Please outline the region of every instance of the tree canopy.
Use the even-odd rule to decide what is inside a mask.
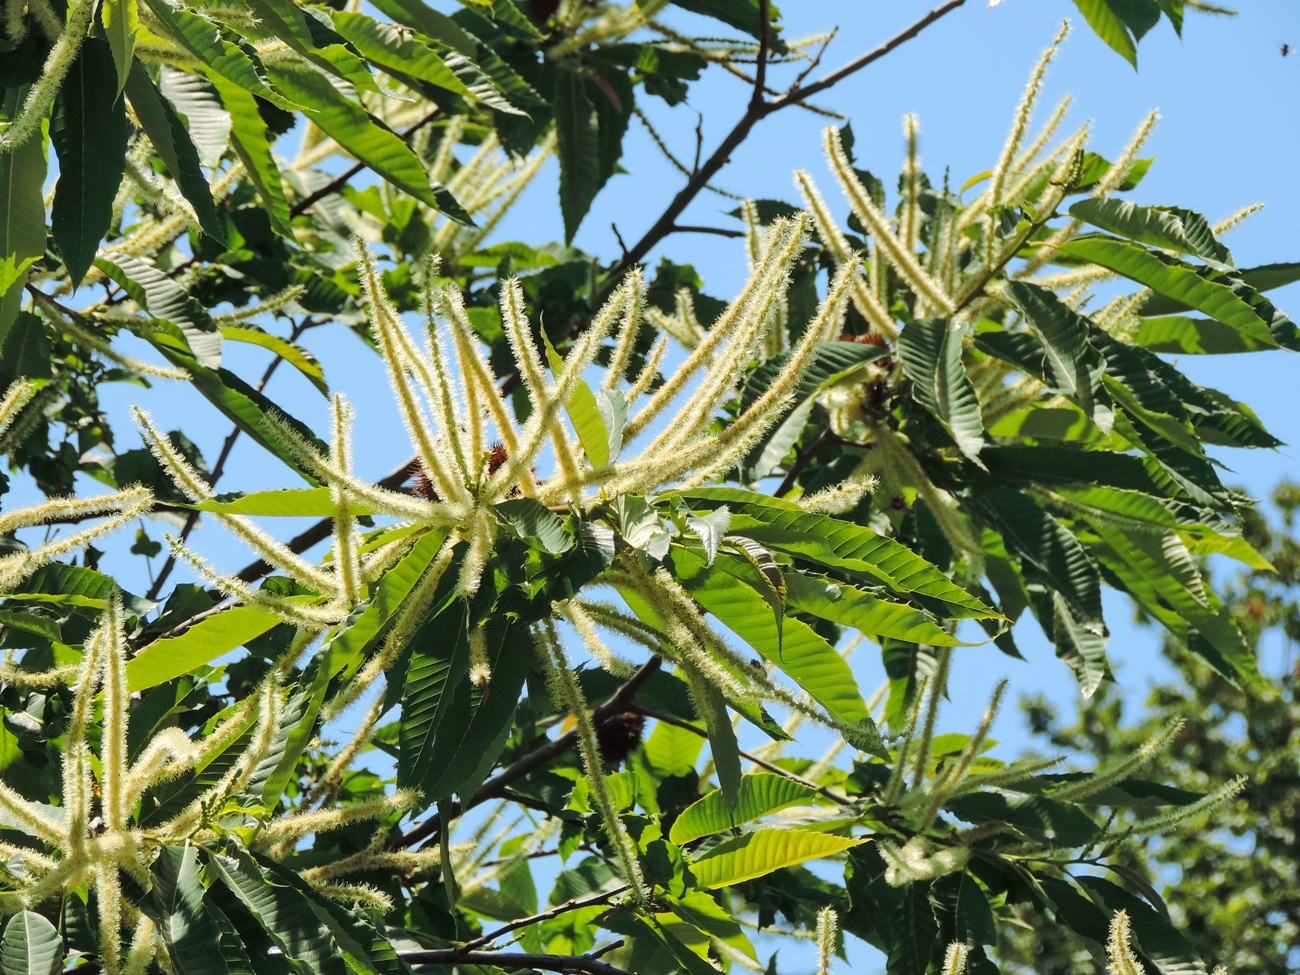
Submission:
[[[1089,761],[993,758],[989,733],[1005,681],[976,728],[948,729],[942,715],[954,654],[1018,657],[1017,635],[1037,626],[1091,698],[1113,679],[1104,592],[1123,593],[1193,661],[1201,696],[1223,694],[1247,717],[1278,700],[1236,609],[1204,567],[1214,555],[1271,573],[1247,494],[1224,483],[1211,449],[1279,446],[1248,405],[1190,379],[1170,356],[1300,350],[1300,331],[1266,294],[1300,278],[1300,262],[1240,267],[1221,238],[1241,216],[1214,225],[1195,210],[1137,202],[1153,114],[1111,159],[1064,125],[1065,105],[1033,115],[1064,28],[1035,63],[1002,149],[983,172],[939,178],[920,167],[916,120],[905,119],[905,164],[897,179],[864,169],[851,119],[832,118],[786,200],[738,198],[729,227],[684,227],[679,220],[757,125],[784,111],[820,110],[816,96],[924,35],[965,1],[949,0],[839,68],[823,66],[827,38],[790,38],[770,1],[467,0],[450,14],[417,0],[216,3],[157,0],[9,0],[0,34],[0,445],[16,478],[0,518],[0,909],[0,972],[213,975],[548,971],[605,975],[807,970],[798,939],[812,940],[824,974],[850,935],[880,950],[891,975],[984,973],[1029,957],[1007,931],[1032,919],[1032,938],[1050,945],[1059,930],[1116,972],[1190,973],[1229,957],[1174,921],[1140,845],[1173,829],[1208,830],[1250,775],[1169,784],[1156,763],[1195,733],[1172,717],[1119,746],[1076,737]],[[572,241],[615,173],[632,122],[646,126],[683,178],[651,227],[615,254],[584,254]],[[382,363],[412,456],[376,480],[354,466],[354,430],[373,423],[312,354],[313,338],[343,330]],[[687,162],[643,111],[653,99],[688,120],[690,87],[705,72],[729,71],[743,82],[731,132]],[[109,384],[186,384],[232,427],[217,456],[204,457],[180,417],[104,408]],[[1130,64],[1149,30],[1181,31],[1194,0],[1074,0],[1088,27]],[[664,244],[683,231],[733,238],[749,259],[748,280],[724,301]],[[566,242],[499,239],[494,230],[551,156]],[[212,562],[197,525],[221,525],[248,553],[243,568]],[[239,439],[259,445],[250,490],[221,493]],[[311,388],[302,400],[273,399],[268,380],[288,366]],[[867,647],[886,677],[874,694],[859,685]],[[241,345],[270,354],[264,372],[246,366]]]

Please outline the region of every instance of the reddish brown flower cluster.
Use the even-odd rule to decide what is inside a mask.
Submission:
[[[595,730],[601,756],[607,768],[614,769],[626,759],[641,741],[645,726],[645,717],[638,712],[625,711],[607,717]]]
[[[428,473],[421,462],[417,458],[408,469],[409,492],[416,496],[435,503],[442,502]],[[488,477],[494,474],[508,461],[508,451],[502,443],[496,442],[490,446],[487,469]]]

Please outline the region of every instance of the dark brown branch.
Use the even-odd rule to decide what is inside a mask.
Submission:
[[[620,894],[630,889],[629,885],[622,885],[612,890],[584,898],[574,898],[539,913],[512,921],[489,933],[466,942],[460,949],[465,952],[471,951],[487,945],[516,930],[549,920],[571,911],[604,904]]]
[[[398,956],[409,964],[479,965],[505,969],[532,968],[575,975],[631,975],[633,974],[602,961],[593,955],[555,955],[536,953],[486,951],[464,951],[458,948],[439,949],[397,952]]]
[[[288,548],[296,554],[300,554],[330,536],[332,529],[332,518],[323,518],[286,543]],[[379,487],[394,490],[398,488],[409,479],[414,457],[401,465],[376,483]],[[249,564],[235,574],[234,578],[244,582],[253,582],[272,571],[272,566],[264,560],[259,559]]]
[[[727,228],[720,228],[698,225],[675,225],[670,228],[669,233],[690,233],[714,235],[730,238],[741,238],[745,236],[744,231]]]
[[[808,465],[812,458],[833,439],[833,431],[828,427],[803,451],[798,453],[794,462],[773,495],[775,497],[783,497],[793,486],[798,476]]]
[[[484,784],[465,801],[452,804],[451,814],[454,818],[483,803],[503,796],[510,784],[546,764],[575,745],[577,741],[577,731],[573,730],[524,755]],[[598,725],[612,715],[630,709],[635,696],[642,686],[661,666],[660,658],[654,657],[643,665],[603,704],[593,710],[592,717],[593,723]],[[410,847],[436,834],[441,828],[441,817],[437,814],[414,826],[403,835],[398,845],[402,848]]]
[[[770,100],[761,98],[751,99],[744,114],[705,162],[696,168],[687,182],[648,231],[608,272],[607,281],[618,281],[629,268],[642,262],[653,248],[672,231],[678,218],[701,191],[730,160],[731,154],[741,145],[758,122],[782,109],[799,104],[880,59],[919,34],[932,24],[964,4],[967,0],[948,0],[877,47],[810,84],[796,87]]]
[[[798,86],[766,104],[769,113],[802,101],[830,88],[842,80],[889,54],[898,47],[914,38],[934,23],[964,4],[967,0],[948,0],[877,47],[806,86]]]

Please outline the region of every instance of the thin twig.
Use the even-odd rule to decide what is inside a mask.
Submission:
[[[606,281],[617,282],[627,270],[644,260],[651,250],[672,231],[678,218],[699,193],[730,160],[731,155],[744,141],[757,123],[771,114],[801,102],[832,87],[840,81],[882,58],[918,35],[931,25],[964,4],[967,0],[948,0],[877,47],[810,84],[797,86],[771,100],[751,99],[744,114],[705,162],[697,167],[687,182],[647,232],[608,272]]]
[[[614,889],[584,898],[574,898],[539,913],[512,921],[493,931],[465,943],[462,947],[461,951],[471,951],[491,943],[516,930],[549,920],[571,911],[606,904],[613,898],[629,890],[629,885],[622,885]]]
[[[739,756],[759,767],[814,790],[826,798],[842,806],[851,806],[852,801],[825,788],[810,780],[744,750],[738,750]],[[683,719],[653,711],[633,704],[629,709],[642,715],[689,731],[702,737],[708,738],[708,732]]]
[[[439,949],[397,952],[397,956],[410,965],[439,964],[481,965],[502,969],[522,969],[533,968],[573,975],[632,975],[632,973],[601,961],[593,955],[554,955],[537,953],[482,951],[464,952],[457,948]]]
[[[731,238],[742,238],[746,235],[742,230],[696,225],[673,225],[670,229],[669,233],[692,233],[713,235]]]

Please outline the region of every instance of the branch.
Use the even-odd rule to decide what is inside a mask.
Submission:
[[[759,34],[759,46],[756,58],[754,86],[751,98],[751,106],[763,106],[764,98],[767,64],[770,46],[770,0],[759,0],[760,27]]]
[[[826,798],[842,806],[852,805],[851,800],[777,765],[744,750],[739,750],[738,755],[757,766],[814,790]],[[669,715],[658,713],[633,704],[630,709],[646,717],[687,730],[702,737],[708,737],[708,732],[684,720]]]
[[[577,731],[573,730],[524,755],[484,784],[464,802],[452,804],[450,815],[454,818],[483,803],[502,796],[511,783],[546,764],[572,747],[577,742]],[[605,703],[593,710],[592,721],[598,725],[612,715],[630,709],[632,700],[643,685],[662,666],[660,657],[654,657],[640,667]],[[441,817],[436,814],[402,834],[398,848],[408,848],[436,834],[441,829]]]
[[[458,948],[397,952],[398,957],[411,965],[430,964],[451,964],[480,965],[507,969],[532,968],[575,975],[632,975],[634,974],[601,961],[593,955],[555,955],[535,953],[484,951],[464,951]]]
[[[461,952],[469,952],[488,944],[513,931],[549,920],[574,910],[605,904],[614,897],[629,890],[629,885],[621,885],[615,889],[585,898],[575,898],[531,916],[514,920],[490,933],[466,942],[461,948]]]
[[[606,280],[615,282],[631,267],[642,262],[651,250],[672,231],[678,218],[698,194],[729,161],[732,153],[741,145],[757,122],[785,108],[801,103],[810,97],[828,89],[840,81],[883,57],[919,34],[932,24],[964,4],[967,0],[949,0],[874,49],[809,85],[796,87],[769,101],[759,97],[751,99],[744,114],[705,162],[696,168],[685,185],[646,233],[608,272]],[[765,68],[765,50],[758,64],[760,72]],[[767,35],[765,30],[759,42],[765,48]],[[766,13],[768,3],[760,1],[760,7]]]
[[[720,228],[697,225],[681,225],[675,224],[670,228],[669,233],[692,233],[713,235],[731,238],[743,238],[745,235],[744,231],[728,228]]]

